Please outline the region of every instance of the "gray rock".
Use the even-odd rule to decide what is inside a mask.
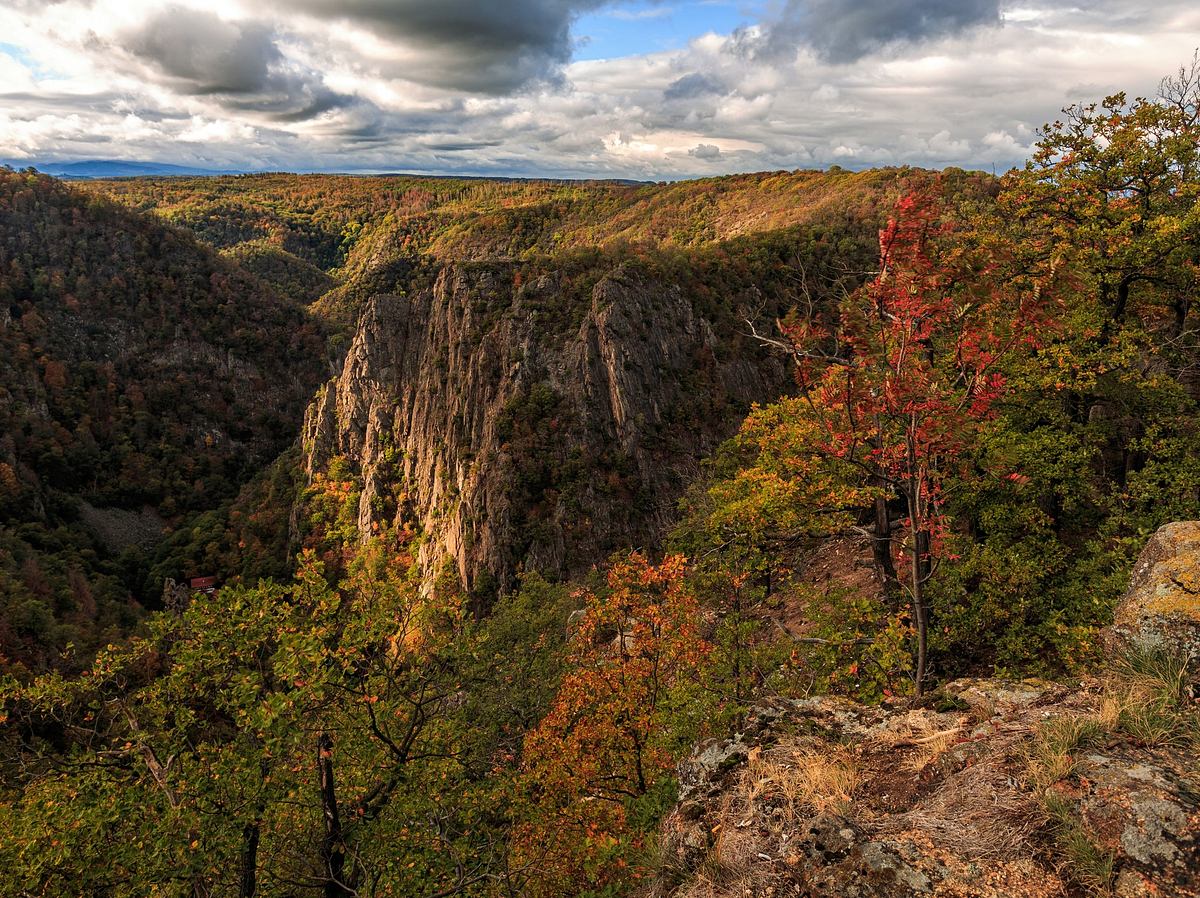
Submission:
[[[895,896],[914,894],[929,894],[932,890],[932,883],[928,876],[905,863],[892,848],[880,842],[868,842],[861,847],[857,853],[857,860],[868,870],[876,874],[883,874],[884,881],[889,881],[904,891],[892,890],[889,894]]]
[[[1200,659],[1200,521],[1189,521],[1165,524],[1151,538],[1143,550],[1133,570],[1129,587],[1116,610],[1107,641],[1109,651],[1118,652],[1128,644],[1153,649],[1162,648]]]
[[[432,285],[406,296],[378,295],[365,305],[341,371],[310,405],[302,436],[309,475],[325,470],[334,456],[344,456],[363,483],[357,525],[364,538],[377,526],[408,520],[422,533],[419,563],[430,576],[450,566],[468,587],[485,577],[506,589],[523,568],[560,576],[582,574],[616,545],[653,545],[675,513],[675,502],[692,477],[697,461],[735,430],[751,402],[775,399],[789,382],[784,361],[759,346],[735,354],[723,353],[712,327],[677,286],[655,282],[623,265],[610,270],[584,299],[568,297],[569,286],[550,276],[517,288],[511,265],[446,264]],[[528,467],[572,479],[538,487],[532,496],[515,487]],[[705,359],[705,390],[694,390],[697,359]],[[685,434],[675,424],[681,417],[696,422]]]

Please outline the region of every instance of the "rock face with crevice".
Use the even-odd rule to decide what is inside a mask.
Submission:
[[[334,457],[344,457],[362,483],[358,527],[364,536],[381,526],[414,521],[423,535],[420,563],[431,575],[449,564],[465,586],[480,592],[509,589],[522,568],[560,576],[578,574],[618,547],[653,545],[674,514],[676,499],[698,471],[698,461],[735,430],[752,402],[774,399],[788,386],[784,361],[732,332],[718,332],[682,288],[620,264],[603,273],[586,293],[571,300],[562,278],[552,273],[518,286],[512,265],[446,264],[431,285],[405,296],[378,295],[366,303],[342,370],[310,406],[303,434],[309,475],[326,469]]]

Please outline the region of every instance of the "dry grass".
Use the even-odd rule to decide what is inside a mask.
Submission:
[[[1098,718],[1110,731],[1119,731],[1138,743],[1146,746],[1185,745],[1197,738],[1197,720],[1187,707],[1187,692],[1191,671],[1188,659],[1162,651],[1134,649],[1124,656],[1108,679]]]
[[[1097,717],[1069,715],[1050,719],[1040,725],[1025,750],[1028,777],[1031,784],[1041,790],[1073,775],[1079,769],[1076,754],[1079,750],[1096,744],[1104,737],[1105,731]]]
[[[1054,869],[1038,867],[1061,888],[1060,876],[1069,876],[1088,895],[1112,895],[1116,854],[1098,841],[1067,791],[1053,785],[1077,774],[1089,749],[1111,742],[1162,745],[1190,738],[1200,751],[1200,719],[1191,703],[1188,666],[1166,656],[1145,653],[1127,659],[1105,679],[1103,692],[1075,695],[1070,703],[1038,704],[1006,719],[983,738],[960,746],[965,731],[996,716],[995,703],[988,697],[965,696],[961,715],[954,717],[924,709],[891,718],[860,747],[858,756],[840,745],[800,742],[754,752],[722,805],[717,843],[707,862],[677,895],[681,898],[736,898],[763,893],[787,878],[792,863],[803,863],[800,848],[809,818],[829,810],[850,817],[850,802],[861,800],[854,817],[856,829],[928,845],[982,867],[1012,870],[1033,862],[1037,849],[1053,845]],[[874,769],[881,757],[895,768],[906,769],[930,791],[902,813],[873,814],[871,785],[859,769]],[[948,756],[956,760],[931,772],[930,766]],[[1049,710],[1060,716],[1041,719]]]
[[[941,727],[942,719],[925,711],[913,711],[898,720],[895,725],[877,733],[872,741],[875,746],[886,751],[909,747],[915,750],[903,760],[903,767],[912,772],[920,772],[937,760],[960,740],[969,717],[961,716],[955,726],[948,728]]]
[[[763,885],[777,874],[777,864],[786,863],[791,851],[790,842],[798,825],[816,813],[831,811],[846,813],[861,780],[854,756],[838,746],[785,744],[766,750],[752,749],[744,770],[722,804],[717,842],[705,865],[698,870],[681,896],[697,898],[761,893]]]
[[[911,810],[889,821],[886,831],[899,831],[910,829],[925,832],[939,844],[964,857],[990,860],[1015,859],[1029,855],[1029,838],[1047,821],[1038,799],[1015,788],[1005,752],[998,751],[947,777],[935,792]]]
[[[960,696],[969,706],[970,710],[969,722],[973,724],[983,724],[993,719],[998,712],[998,705],[993,697],[985,694],[968,693]]]
[[[1045,818],[1067,872],[1092,895],[1111,894],[1115,869],[1115,853],[1096,844],[1070,799],[1049,787],[1077,772],[1076,751],[1108,739],[1121,738],[1151,747],[1194,742],[1199,728],[1196,715],[1187,708],[1188,686],[1191,676],[1190,661],[1163,651],[1134,649],[1118,661],[1106,679],[1096,712],[1055,718],[1042,724],[1025,753],[1029,783],[1039,790]]]
[[[1120,719],[1127,706],[1127,702],[1124,696],[1108,690],[1101,697],[1095,719],[1100,726],[1107,732],[1114,732],[1119,725]]]
[[[758,895],[763,893],[763,875],[759,872],[742,871],[735,873],[711,866],[697,872],[682,890],[671,893],[673,898],[726,898]]]
[[[904,767],[911,772],[918,773],[939,759],[958,742],[962,734],[962,729],[958,727],[950,729],[938,731],[913,741],[916,750],[904,760]]]
[[[778,748],[766,753],[758,751],[752,753],[743,779],[746,794],[751,805],[768,799],[780,802],[788,821],[797,820],[802,810],[822,811],[845,808],[859,783],[859,773],[853,757],[846,751],[834,748],[824,748],[820,751],[809,748]]]

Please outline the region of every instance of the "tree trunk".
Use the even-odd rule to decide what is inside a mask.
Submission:
[[[1187,319],[1190,312],[1191,302],[1191,296],[1185,291],[1180,291],[1175,300],[1174,305],[1174,327],[1173,338],[1178,339],[1186,330]]]
[[[337,799],[332,753],[333,745],[332,738],[325,732],[318,737],[318,763],[319,785],[324,825],[324,837],[321,844],[321,861],[327,877],[324,889],[324,898],[348,898],[354,893],[345,885],[344,876],[346,857]]]
[[[248,823],[244,826],[242,840],[243,844],[240,865],[241,869],[239,898],[254,898],[257,891],[257,855],[260,838],[260,825],[257,821],[252,823]]]
[[[874,525],[872,541],[873,560],[878,571],[884,582],[886,591],[890,594],[895,592],[895,585],[898,579],[892,555],[892,540],[890,514],[886,497],[880,496],[874,500]]]
[[[917,696],[923,696],[927,662],[927,649],[928,629],[927,610],[924,599],[924,574],[925,564],[922,558],[922,543],[928,543],[928,535],[917,529],[915,523],[910,530],[911,550],[911,591],[917,639],[917,653],[915,675],[915,689]]]
[[[1121,280],[1118,285],[1116,302],[1113,308],[1112,313],[1113,320],[1117,323],[1123,323],[1125,319],[1128,307],[1131,283],[1130,279],[1127,277]]]
[[[908,462],[908,481],[905,493],[909,521],[910,585],[914,622],[917,638],[917,652],[914,679],[916,696],[923,696],[927,663],[928,618],[923,586],[928,578],[930,539],[927,529],[923,526],[921,486],[918,473],[915,442],[910,432],[907,442]]]

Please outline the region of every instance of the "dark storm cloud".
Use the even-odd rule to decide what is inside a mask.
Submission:
[[[742,33],[740,37],[744,51],[753,56],[788,54],[799,45],[809,46],[823,62],[851,63],[887,46],[952,36],[974,27],[1000,24],[1000,0],[788,0],[781,14],[759,34]]]
[[[283,62],[282,56],[275,44],[272,29],[260,23],[227,22],[208,12],[180,7],[168,7],[158,11],[125,36],[122,46],[164,74],[180,81],[185,88],[195,94],[231,93],[238,94],[259,92],[268,87],[273,77],[271,68]]]
[[[693,73],[683,76],[673,82],[664,89],[663,95],[666,100],[680,100],[691,99],[702,96],[727,93],[727,88],[720,81],[701,73]]]
[[[560,67],[570,60],[572,48],[570,25],[579,14],[612,4],[613,0],[296,0],[287,6],[327,20],[348,22],[415,51],[417,59],[391,73],[427,85],[484,94],[500,95],[511,93],[528,84],[557,80]]]
[[[225,21],[210,12],[174,6],[161,9],[119,39],[119,46],[145,64],[176,91],[195,96],[211,96],[231,110],[263,113],[282,122],[302,121],[354,102],[351,98],[335,93],[326,87],[317,73],[306,71],[289,62],[278,49],[274,29],[262,23]]]

